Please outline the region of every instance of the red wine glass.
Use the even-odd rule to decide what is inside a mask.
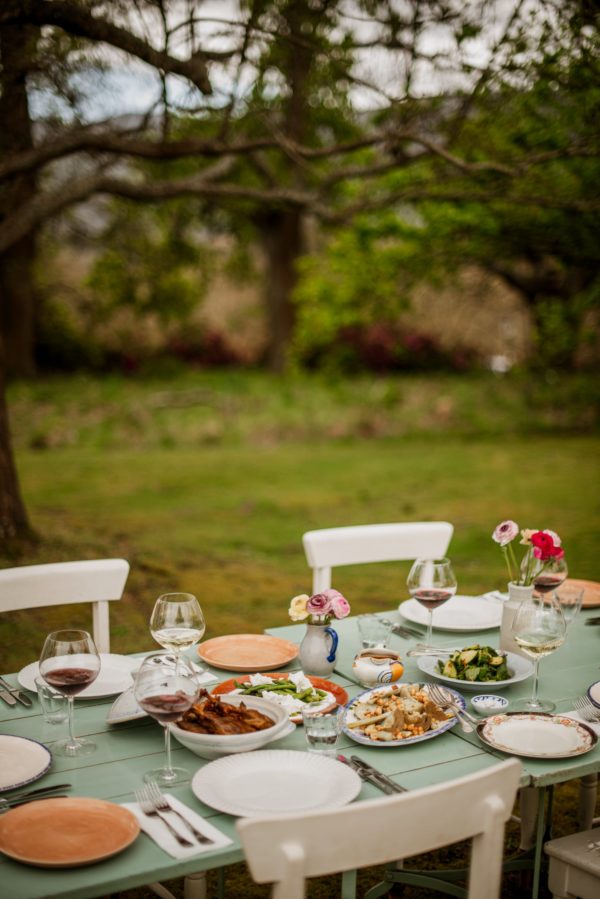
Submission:
[[[96,746],[92,741],[75,737],[73,731],[74,697],[95,681],[100,671],[101,660],[91,635],[85,630],[61,630],[50,633],[46,638],[42,651],[39,664],[40,674],[48,685],[67,697],[68,703],[69,738],[54,744],[52,748],[55,754],[71,757],[80,757],[89,755],[95,751]]]
[[[428,610],[428,622],[425,642],[427,646],[431,645],[434,610],[449,600],[457,590],[457,583],[450,560],[446,558],[439,559],[418,559],[413,563],[407,579],[407,586],[411,596]]]
[[[195,679],[194,673],[185,659],[177,659],[164,653],[154,653],[145,659],[135,678],[134,695],[141,708],[163,725],[165,734],[166,766],[146,772],[143,777],[146,782],[154,781],[163,787],[171,787],[189,782],[191,775],[187,769],[180,767],[173,767],[171,763],[170,730],[168,725],[179,720],[198,698],[200,688]]]
[[[533,583],[535,592],[544,596],[551,594],[559,588],[567,577],[568,573],[567,563],[565,557],[558,559],[554,558],[547,561],[538,561],[537,568],[533,575]]]

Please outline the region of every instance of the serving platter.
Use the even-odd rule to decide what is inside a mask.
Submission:
[[[315,711],[324,712],[333,708],[337,705],[344,706],[348,700],[348,694],[343,688],[329,680],[315,676],[305,675],[314,688],[325,691],[328,695],[321,703],[311,703],[311,708]],[[211,691],[213,695],[222,695],[236,691],[236,683],[245,684],[251,682],[251,675],[245,674],[225,681],[218,685]],[[290,678],[290,672],[269,672],[266,676],[273,680],[286,679]],[[290,720],[296,723],[302,723],[302,711],[290,714]],[[267,700],[272,699],[268,691],[260,695]]]
[[[399,740],[379,741],[371,739],[348,725],[357,720],[353,710],[356,704],[371,701],[374,696],[383,695],[394,692],[393,686],[388,685],[367,690],[353,698],[346,706],[346,714],[343,732],[354,741],[373,748],[390,748],[410,745],[432,739],[451,729],[457,723],[457,719],[453,716],[434,730],[430,730],[421,735]],[[453,699],[460,708],[466,709],[466,701],[456,690],[450,689]],[[421,684],[417,686],[427,686]]]
[[[503,602],[490,597],[461,595],[457,594],[433,611],[433,629],[449,631],[471,631],[475,632],[500,627],[502,616]],[[415,598],[401,602],[398,608],[402,617],[409,621],[423,626],[427,626],[429,613]]]
[[[582,608],[589,609],[600,607],[600,583],[588,580],[576,579],[567,578],[561,586],[572,587],[578,589],[583,589]],[[548,603],[551,601],[551,594],[544,595],[544,601]],[[557,589],[560,591],[560,587]]]
[[[299,647],[292,642],[268,635],[252,634],[234,634],[214,638],[202,643],[198,648],[198,654],[208,664],[217,668],[237,672],[265,671],[279,668],[289,663],[298,655]]]
[[[124,850],[136,839],[140,830],[138,822],[132,812],[116,804],[97,799],[76,797],[70,798],[37,800],[14,808],[0,816],[0,851],[19,862],[39,867],[62,868],[77,867],[93,863],[112,856]]]
[[[543,713],[509,712],[491,716],[477,726],[477,733],[481,740],[493,748],[509,754],[532,758],[550,759],[575,757],[590,751],[598,742],[598,735],[586,725],[570,717]]]
[[[517,654],[507,652],[507,668],[514,673],[510,678],[498,681],[469,681],[452,678],[442,674],[437,667],[438,658],[443,659],[447,656],[424,656],[417,659],[417,667],[425,674],[433,678],[460,690],[480,692],[498,690],[513,685],[530,677],[533,672],[533,663],[528,659]]]
[[[343,806],[354,800],[361,790],[361,780],[356,772],[334,759],[316,754],[292,750],[259,750],[225,757],[209,763],[197,771],[192,780],[191,787],[194,794],[199,800],[219,811],[238,816],[267,816],[290,812],[298,814],[315,810]]]
[[[28,784],[42,777],[49,769],[52,763],[52,756],[50,750],[43,744],[30,738],[7,734],[0,734],[0,792],[10,790]]]
[[[75,696],[75,700],[84,699],[94,699],[107,697],[123,692],[132,685],[132,673],[139,668],[141,662],[140,658],[108,653],[100,653],[101,667],[97,678],[90,686]],[[24,667],[18,674],[18,682],[25,688],[37,693],[35,679],[39,673],[39,662],[35,661]]]

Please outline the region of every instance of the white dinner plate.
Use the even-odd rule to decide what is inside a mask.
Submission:
[[[195,773],[191,785],[194,795],[208,806],[235,816],[265,816],[289,812],[300,813],[346,805],[357,796],[361,788],[361,781],[357,773],[337,760],[316,754],[291,750],[258,750],[220,758],[207,764]]]
[[[438,659],[445,660],[449,656],[423,656],[418,658],[417,663],[418,667],[422,672],[459,690],[485,692],[501,689],[524,680],[531,676],[534,667],[531,661],[517,654],[507,653],[507,667],[512,674],[510,678],[499,681],[471,681],[448,677],[440,672],[437,665]]]
[[[503,603],[498,600],[479,596],[455,595],[433,612],[433,628],[438,630],[455,631],[478,631],[500,627],[502,616]],[[399,611],[402,616],[409,621],[425,626],[428,622],[429,613],[415,598],[402,602],[399,606]]]
[[[481,740],[496,749],[509,754],[533,758],[564,758],[578,756],[591,750],[598,743],[598,736],[586,725],[566,716],[538,713],[516,712],[496,715],[486,719],[476,729]]]
[[[108,653],[100,653],[101,665],[100,673],[94,682],[79,694],[74,699],[93,699],[111,696],[124,691],[132,685],[132,672],[138,669],[143,659]],[[37,661],[28,665],[19,672],[18,677],[19,682],[24,688],[37,693],[35,678],[39,673],[39,665]]]
[[[122,723],[138,719],[143,717],[147,717],[147,713],[139,706],[135,697],[133,687],[130,687],[115,699],[109,710],[106,719],[107,723],[112,724]]]
[[[600,708],[600,681],[598,681],[589,686],[587,693],[590,700],[596,707]]]
[[[0,734],[0,791],[4,791],[19,787],[35,781],[48,771],[52,762],[52,755],[46,746],[32,739],[8,734]]]
[[[392,692],[392,685],[367,690],[352,699],[347,705],[345,723],[343,730],[345,734],[358,743],[375,748],[387,748],[405,746],[431,739],[436,737],[453,727],[457,721],[456,717],[452,717],[435,730],[431,730],[419,736],[411,737],[400,740],[382,741],[376,741],[352,728],[346,726],[356,719],[353,710],[356,703],[369,701],[374,696]],[[466,703],[463,697],[454,690],[450,690],[455,701],[462,709],[466,709]]]

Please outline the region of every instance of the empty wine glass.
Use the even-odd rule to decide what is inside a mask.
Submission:
[[[515,710],[534,712],[546,712],[554,710],[555,704],[549,700],[539,700],[538,695],[538,671],[540,659],[556,650],[565,641],[566,631],[566,623],[560,605],[551,593],[544,601],[542,597],[533,596],[522,603],[515,615],[512,625],[512,635],[520,650],[533,659],[534,667],[532,695],[530,699],[518,701],[512,705]]]
[[[68,714],[69,738],[53,744],[52,750],[54,754],[72,757],[80,757],[89,755],[95,751],[96,746],[92,741],[75,737],[73,731],[74,697],[95,681],[100,671],[101,661],[92,637],[86,630],[60,630],[51,633],[47,636],[41,653],[39,665],[40,674],[48,685],[67,697],[68,701]]]
[[[196,681],[192,670],[184,659],[175,659],[163,653],[155,653],[146,658],[136,675],[134,683],[134,695],[140,707],[164,726],[166,763],[164,767],[151,770],[144,774],[144,782],[154,781],[163,787],[169,787],[190,782],[190,773],[186,768],[172,766],[171,761],[170,733],[169,724],[179,720],[182,716],[193,704],[198,697],[200,688]]]
[[[418,559],[413,563],[407,579],[407,586],[411,596],[427,609],[429,615],[425,642],[427,646],[431,645],[434,610],[450,599],[456,591],[457,583],[450,560],[446,558],[439,559]]]
[[[174,651],[178,665],[182,659],[182,652],[199,643],[205,631],[205,620],[199,603],[196,597],[189,593],[174,593],[161,595],[155,603],[150,620],[150,631],[155,641],[165,648]]]
[[[563,584],[553,594],[560,606],[568,628],[579,613],[582,606],[584,591],[582,588],[569,584]]]

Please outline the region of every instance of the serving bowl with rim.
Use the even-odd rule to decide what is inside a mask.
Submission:
[[[207,734],[190,731],[181,728],[176,724],[170,724],[171,733],[179,743],[200,757],[212,759],[231,754],[251,751],[260,748],[293,732],[295,725],[291,722],[285,709],[259,697],[227,694],[219,697],[221,703],[236,706],[243,704],[248,708],[255,709],[271,719],[274,724],[262,730],[243,734]]]

